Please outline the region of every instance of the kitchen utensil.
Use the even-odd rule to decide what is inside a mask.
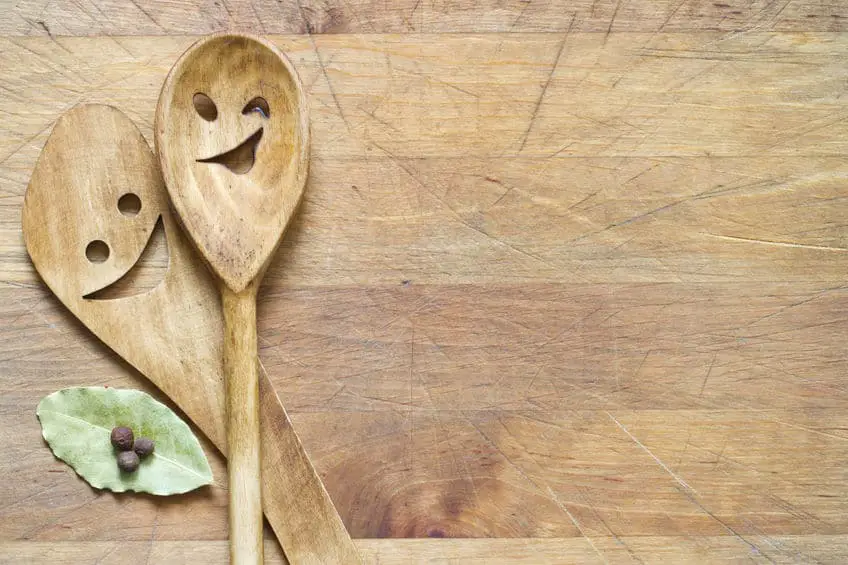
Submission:
[[[155,138],[163,176],[173,203],[187,233],[219,281],[224,313],[224,366],[227,385],[230,553],[234,565],[262,563],[262,515],[261,500],[258,362],[256,324],[256,299],[261,279],[304,190],[308,167],[309,129],[306,101],[297,75],[287,58],[273,45],[262,40],[240,35],[218,35],[196,42],[175,64],[163,85],[156,111]]]

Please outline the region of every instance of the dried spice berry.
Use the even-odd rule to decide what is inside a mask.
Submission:
[[[134,452],[141,458],[144,458],[151,454],[154,450],[155,446],[154,442],[148,438],[141,437],[135,440],[133,448]]]
[[[117,455],[117,460],[118,466],[121,470],[121,471],[130,473],[135,471],[139,467],[140,460],[137,454],[133,451],[123,451]]]
[[[112,431],[110,437],[112,445],[117,449],[123,451],[133,450],[134,438],[132,430],[126,427],[116,427]]]

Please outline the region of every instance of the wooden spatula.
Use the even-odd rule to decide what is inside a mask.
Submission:
[[[178,60],[164,83],[156,110],[155,139],[162,171],[171,199],[189,237],[220,283],[224,315],[224,362],[227,387],[230,551],[231,562],[237,565],[262,563],[262,510],[261,506],[258,365],[256,326],[256,298],[260,281],[304,190],[308,168],[309,128],[306,102],[298,76],[285,55],[267,41],[242,35],[217,35],[197,42]]]
[[[67,308],[101,340],[143,374],[172,399],[225,455],[227,450],[225,424],[225,392],[222,362],[223,321],[217,289],[171,217],[157,160],[132,122],[118,110],[107,106],[89,105],[74,108],[58,121],[38,161],[26,193],[22,215],[24,240],[37,272]],[[310,462],[266,374],[260,370],[263,500],[265,513],[291,563],[359,563],[357,551]],[[124,289],[123,298],[100,299],[113,288],[136,277],[136,264],[158,230],[163,230],[168,252],[167,265],[152,272],[164,274],[151,290],[131,295],[132,287]]]

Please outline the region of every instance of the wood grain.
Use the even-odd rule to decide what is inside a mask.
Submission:
[[[459,540],[355,540],[366,560],[365,565],[423,565],[437,563],[461,564],[535,565],[542,563],[553,565],[610,563],[610,565],[675,561],[701,563],[772,563],[787,564],[800,562],[821,563],[839,563],[848,557],[848,537],[816,535],[812,536],[778,536],[772,539],[773,543],[785,551],[784,555],[765,555],[752,550],[749,546],[729,536],[704,536],[695,540],[684,538],[649,536],[626,538],[598,538],[593,542],[594,546],[579,538]],[[211,565],[226,564],[226,544],[222,542],[132,542],[124,544],[116,542],[0,542],[0,563],[18,563],[3,555],[19,557],[22,562],[49,562],[58,565],[74,565],[85,562],[142,564],[149,560],[168,565],[180,565],[186,561],[198,558]],[[272,544],[266,544],[267,564],[285,563]]]
[[[228,519],[229,523],[230,559],[234,565],[261,565],[263,561],[261,454],[262,449],[260,426],[259,367],[256,322],[256,289],[252,286],[236,295],[227,288],[222,289],[222,305],[224,322],[223,365],[226,382],[229,503]],[[297,549],[293,547],[292,552],[296,555]]]
[[[286,52],[300,73],[310,105],[314,159],[368,159],[383,157],[402,159],[535,157],[557,163],[552,157],[692,157],[837,156],[847,151],[844,102],[840,98],[848,72],[843,63],[848,44],[844,33],[625,33],[610,35],[572,32],[568,34],[505,34],[426,36],[413,35],[273,37],[274,43]],[[157,93],[171,64],[192,42],[185,38],[8,38],[0,40],[6,77],[5,109],[37,96],[41,104],[30,113],[3,124],[0,156],[5,156],[49,128],[54,116],[78,101],[112,103],[128,113],[150,139]]]
[[[711,30],[733,32],[756,30],[771,31],[846,31],[846,6],[838,0],[787,2],[770,2],[766,0],[716,2],[705,0],[633,0],[623,3],[613,0],[484,0],[472,2],[436,0],[350,0],[335,3],[316,0],[224,0],[220,2],[198,2],[190,0],[171,0],[167,2],[118,2],[114,0],[93,0],[81,3],[40,0],[24,3],[5,0],[9,16],[0,26],[1,35],[51,35],[55,36],[207,34],[224,31],[238,31],[258,34],[417,33],[543,32],[586,31],[607,33],[624,31],[677,32]]]
[[[588,59],[575,79],[552,78],[542,97],[561,39],[547,36],[475,36],[472,57],[461,66],[449,63],[449,52],[471,52],[464,39],[447,37],[438,41],[409,37],[314,38],[321,62],[307,39],[278,41],[294,58],[311,97],[316,157],[304,212],[284,245],[285,269],[270,268],[269,278],[281,277],[286,285],[417,281],[710,281],[749,278],[756,280],[841,280],[845,242],[839,186],[847,173],[841,157],[848,134],[841,97],[847,75],[843,61],[848,45],[843,35],[748,34],[741,36],[659,34],[651,41],[679,53],[680,58],[635,56],[650,36],[618,33],[603,46],[593,34],[572,34],[570,41],[587,44],[580,50],[563,50],[563,61]],[[68,107],[68,88],[79,93],[74,100],[110,102],[122,107],[150,136],[157,89],[168,66],[189,40],[100,39],[17,40],[2,55],[8,78],[2,109],[14,116],[0,124],[0,142],[13,187],[24,180],[54,117]],[[8,249],[10,280],[26,283],[25,257]],[[0,226],[12,238],[17,231],[16,210],[13,206]],[[420,57],[421,76],[396,70],[410,57]],[[23,101],[37,97],[42,103],[21,115],[13,113]],[[65,76],[21,62],[35,60],[64,69]],[[703,61],[687,58],[694,44],[704,57],[729,60]],[[530,218],[540,221],[539,232],[521,229]],[[479,84],[476,98],[451,87],[464,88]],[[743,49],[753,49],[750,62],[736,60]],[[696,77],[678,93],[673,88],[688,76]],[[511,159],[527,134],[520,159]],[[632,129],[622,121],[639,124],[647,133]],[[798,192],[809,205],[796,207]],[[119,41],[132,51],[122,52],[113,41]],[[449,85],[432,82],[430,73]],[[612,50],[623,56],[601,57]]]
[[[293,58],[311,105],[314,153],[306,200],[266,277],[258,308],[260,349],[266,368],[348,529],[357,541],[367,563],[727,562],[842,563],[846,558],[845,330],[845,146],[846,22],[840,2],[714,3],[605,3],[532,2],[467,4],[423,1],[385,4],[340,3],[334,13],[303,0],[308,25],[289,4],[254,4],[268,33],[310,31],[313,36],[272,38]],[[111,6],[115,17],[88,19],[73,5],[40,4],[52,39],[25,5],[27,22],[9,19],[0,62],[4,69],[0,124],[2,265],[3,419],[15,445],[15,483],[1,486],[3,553],[38,556],[64,547],[95,560],[113,549],[117,535],[161,553],[208,550],[209,562],[224,561],[225,504],[220,495],[157,508],[145,500],[114,500],[81,490],[36,446],[38,425],[30,416],[39,397],[67,384],[140,385],[43,293],[17,242],[20,195],[53,119],[74,100],[110,102],[126,109],[150,140],[156,94],[169,66],[193,39],[167,35],[259,26],[250,4],[232,1],[202,10],[172,1],[151,9],[161,29],[130,7]],[[138,519],[109,530],[101,521],[132,501]],[[60,37],[114,32],[158,37]],[[435,536],[501,539],[439,540]]]

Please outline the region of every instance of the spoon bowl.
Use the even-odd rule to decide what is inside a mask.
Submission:
[[[188,234],[217,277],[235,293],[239,293],[263,273],[303,193],[308,172],[309,124],[307,105],[298,75],[285,55],[272,44],[259,38],[230,34],[212,36],[196,43],[179,59],[169,74],[162,89],[156,111],[155,139],[163,175],[175,208]]]

